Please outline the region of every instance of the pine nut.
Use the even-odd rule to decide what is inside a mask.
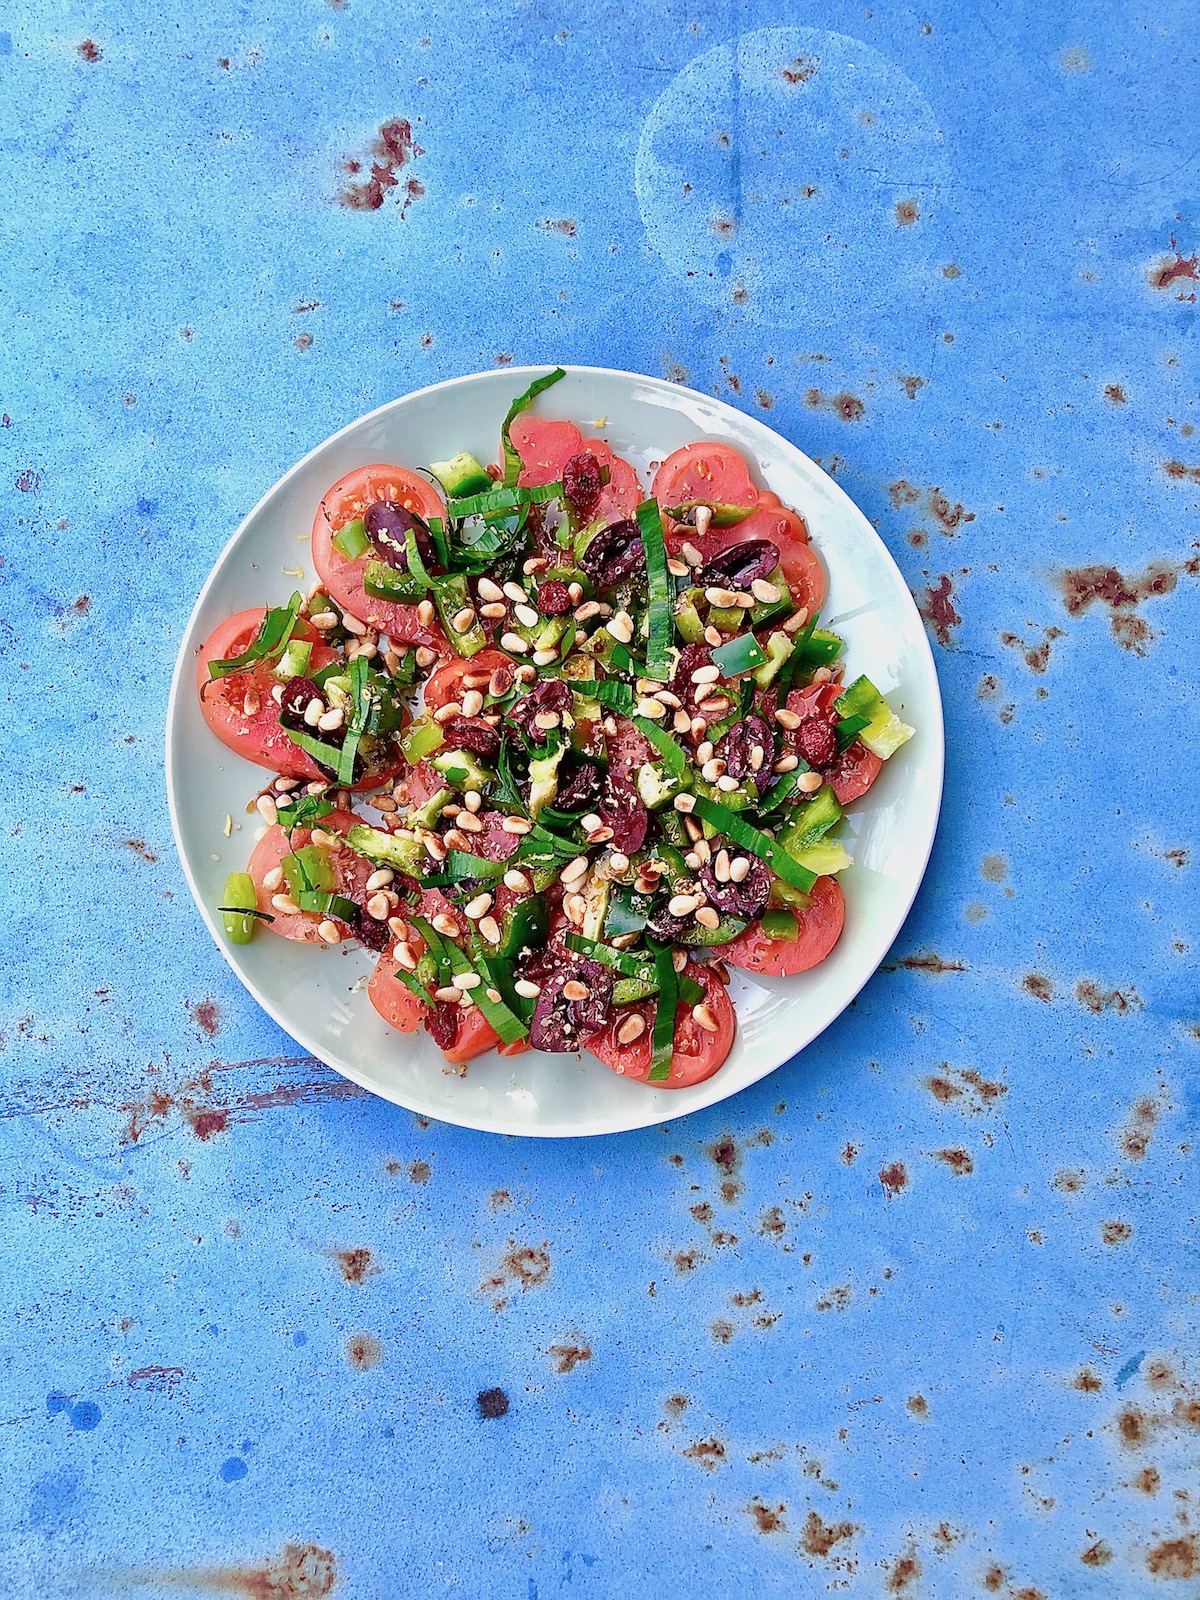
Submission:
[[[698,857],[702,865],[707,863],[711,858],[711,848],[706,840],[703,837],[695,842],[694,854]]]
[[[730,710],[730,702],[723,695],[719,698],[715,698],[708,702],[704,708],[706,715],[720,718]]]
[[[275,825],[278,820],[278,813],[276,804],[270,795],[265,794],[259,796],[255,803],[256,809],[264,822],[269,826]]]
[[[482,980],[478,972],[467,972],[456,974],[452,980],[453,986],[460,991],[466,991],[479,986]]]
[[[801,607],[789,617],[783,621],[782,626],[784,632],[790,635],[797,632],[807,624],[809,612],[806,608]]]
[[[308,795],[320,795],[325,793],[329,789],[329,784],[322,780],[316,780],[306,785],[304,792]]]
[[[489,602],[501,602],[504,598],[504,592],[502,588],[487,576],[481,576],[477,583],[477,593],[485,600]]]
[[[341,727],[344,721],[344,710],[340,707],[333,707],[319,717],[316,725],[320,731],[331,732]]]
[[[448,852],[440,837],[433,833],[424,833],[420,837],[426,851],[432,858],[438,861],[445,861]]]
[[[542,557],[530,557],[523,562],[522,570],[525,575],[531,575],[545,570],[548,564],[546,559]]]
[[[499,621],[507,616],[507,606],[502,602],[491,602],[481,606],[479,610],[480,616],[489,621]]]
[[[715,586],[705,589],[705,598],[710,605],[724,609],[733,607],[738,604],[738,596],[736,592]]]
[[[668,689],[662,688],[652,697],[668,708],[674,710],[680,709],[682,704],[678,696]]]
[[[813,683],[827,683],[832,681],[832,673],[830,669],[826,667],[819,667],[813,674]]]
[[[712,507],[705,505],[698,505],[695,509],[694,516],[696,529],[699,536],[704,537],[707,533],[712,520],[713,512]]]
[[[464,795],[464,803],[467,810],[473,813],[479,812],[482,804],[482,797],[477,791],[469,790]]]
[[[417,666],[422,669],[426,669],[432,666],[438,659],[437,651],[428,646],[421,645],[416,648],[415,659]]]
[[[459,932],[458,924],[453,917],[445,913],[439,913],[431,921],[431,925],[436,931],[449,937],[457,937]]]
[[[707,1004],[701,1003],[693,1008],[692,1015],[697,1024],[706,1031],[715,1035],[719,1030],[719,1023],[713,1011]]]
[[[751,869],[751,863],[749,858],[744,856],[738,856],[731,861],[729,869],[729,881],[737,885],[744,882]]]
[[[363,636],[367,634],[368,630],[367,624],[348,612],[343,612],[342,623],[346,631],[357,636]]]
[[[716,685],[707,682],[695,687],[693,694],[693,700],[698,705],[702,704],[712,695],[716,692]]]
[[[749,755],[749,764],[752,772],[756,773],[761,770],[765,757],[765,751],[761,745],[752,745]]]
[[[737,592],[734,596],[735,604],[740,608],[744,610],[752,609],[755,604],[753,596],[745,593]]]
[[[501,933],[499,925],[493,916],[488,915],[479,920],[478,927],[481,936],[489,943],[496,944],[500,943]]]
[[[568,595],[573,604],[578,604],[583,598],[583,587],[578,581],[572,581],[568,586]]]
[[[691,675],[691,683],[696,684],[714,683],[720,678],[720,670],[716,664],[706,664],[695,669]]]
[[[341,942],[341,933],[336,923],[329,919],[321,920],[318,929],[319,935],[324,942],[332,945]]]
[[[737,790],[739,786],[739,780],[727,774],[719,777],[716,781],[717,788],[723,792],[731,793]]]
[[[462,714],[462,706],[460,702],[452,701],[434,711],[433,716],[436,722],[443,724]]]
[[[702,765],[713,758],[714,752],[714,747],[711,741],[705,740],[698,745],[695,752],[695,760]]]
[[[726,761],[714,757],[702,764],[701,775],[708,783],[716,783],[718,779],[726,773]]]
[[[424,627],[431,627],[436,617],[435,607],[431,601],[424,599],[417,606],[417,621]]]
[[[679,917],[688,916],[696,910],[699,903],[698,897],[694,895],[682,894],[672,897],[668,904],[668,911],[672,916]]]
[[[483,916],[491,909],[493,898],[490,893],[482,892],[464,906],[464,914],[471,920],[476,921]]]
[[[528,892],[531,887],[531,881],[526,874],[517,869],[511,869],[505,873],[502,881],[506,887],[518,893]]]
[[[722,848],[718,853],[713,863],[714,874],[718,882],[723,883],[730,881],[730,859],[728,851]]]
[[[634,1013],[619,1024],[616,1035],[617,1042],[622,1045],[627,1045],[631,1044],[644,1034],[646,1025],[644,1020],[638,1013]]]
[[[313,627],[321,631],[328,631],[337,625],[337,615],[330,611],[323,611],[311,615],[309,620]]]
[[[535,727],[544,731],[548,731],[558,728],[561,720],[558,713],[550,711],[536,714],[534,720]]]
[[[705,628],[703,636],[704,640],[711,646],[715,648],[721,644],[723,637],[721,633],[715,626],[710,624]]]
[[[498,699],[503,697],[512,686],[513,680],[512,673],[506,668],[497,668],[491,673],[488,683],[488,692],[494,698]]]
[[[390,914],[391,907],[387,896],[382,893],[375,893],[368,900],[366,904],[367,913],[374,921],[385,922]]]
[[[570,884],[586,875],[590,865],[587,855],[582,855],[575,858],[564,867],[560,874],[561,879],[564,884]]]
[[[532,824],[521,817],[506,817],[501,825],[503,830],[515,835],[525,835],[531,831]]]
[[[596,827],[586,831],[587,842],[591,845],[596,845],[606,843],[614,837],[614,829],[602,823]]]
[[[772,770],[777,774],[782,774],[796,769],[799,763],[796,754],[787,754],[774,763]]]
[[[675,948],[672,954],[672,962],[674,971],[678,974],[683,972],[686,968],[688,963],[688,959],[687,950],[680,948]]]
[[[689,733],[691,725],[691,719],[688,713],[685,709],[680,709],[675,712],[673,719],[673,728],[676,733]]]
[[[534,999],[540,995],[540,986],[524,977],[515,981],[514,986],[515,992],[523,998]]]
[[[784,728],[790,732],[800,727],[802,719],[798,714],[785,708],[778,708],[775,713],[775,720]]]
[[[686,865],[693,870],[698,870],[702,864],[699,854],[694,850],[687,854],[684,858]]]
[[[637,715],[654,720],[662,719],[666,713],[666,708],[659,700],[646,698],[637,702]]]
[[[463,992],[456,987],[444,986],[434,990],[434,998],[440,1002],[451,1003],[460,1001]]]
[[[685,563],[674,558],[669,558],[667,564],[668,570],[671,575],[679,577],[687,576],[689,569]]]
[[[590,600],[579,605],[574,612],[575,619],[580,622],[585,622],[600,614],[601,607],[597,602]]]
[[[388,672],[394,676],[399,672],[401,664],[401,658],[397,652],[392,648],[388,648],[384,653],[383,659]]]
[[[751,592],[755,599],[765,604],[774,604],[781,599],[781,591],[777,586],[762,578],[752,580],[751,587]]]
[[[483,710],[483,696],[478,689],[470,689],[464,694],[462,702],[462,714],[467,717],[475,717]]]
[[[815,793],[822,785],[824,780],[819,772],[807,772],[800,775],[797,784],[797,789],[804,793]]]
[[[393,956],[398,964],[408,971],[414,971],[418,963],[418,958],[411,944],[403,940],[393,947]]]
[[[283,872],[281,866],[276,866],[268,871],[263,877],[262,888],[271,893],[278,890],[283,881]]]
[[[585,1000],[590,997],[590,990],[583,984],[576,980],[569,980],[563,985],[562,996],[569,1001],[576,1002]]]
[[[526,640],[513,632],[506,632],[501,637],[500,643],[501,647],[513,654],[522,655],[528,653],[529,646]]]
[[[682,813],[687,814],[691,813],[694,809],[695,803],[694,797],[690,794],[682,793],[674,797],[673,805],[675,810]]]
[[[557,649],[538,649],[533,652],[532,660],[535,665],[541,667],[548,666],[557,660],[558,654]]]
[[[465,673],[461,681],[464,689],[483,690],[489,682],[489,674],[485,672]]]
[[[563,909],[569,920],[576,926],[582,926],[587,912],[587,902],[581,894],[569,894],[565,897]]]
[[[396,940],[404,941],[410,938],[410,931],[403,917],[395,915],[388,918],[388,928]]]
[[[251,717],[256,716],[261,708],[261,700],[259,694],[253,690],[248,690],[244,695],[242,708],[244,716]]]
[[[718,913],[712,906],[704,906],[697,909],[695,919],[698,924],[714,930],[720,926],[720,918]]]
[[[458,828],[468,833],[477,834],[483,832],[483,824],[477,816],[466,810],[460,812],[456,820]]]
[[[517,620],[526,627],[533,628],[540,622],[539,613],[527,604],[522,604],[515,605],[514,614]]]
[[[283,684],[277,683],[272,687],[271,694],[272,699],[278,704],[282,704],[283,692]]]
[[[605,625],[607,632],[621,643],[629,645],[633,636],[633,624],[629,614],[622,610],[617,612]]]
[[[474,608],[467,606],[457,612],[451,620],[452,631],[461,634],[465,633],[473,627],[476,621],[476,614]]]
[[[691,542],[686,542],[682,545],[680,553],[689,566],[697,568],[704,564],[704,559],[699,550]]]
[[[324,714],[325,708],[323,700],[314,696],[308,701],[303,714],[303,720],[308,727],[316,727],[320,718]]]
[[[528,595],[525,589],[514,581],[510,580],[503,584],[502,593],[515,603],[527,603]]]
[[[619,852],[612,852],[609,863],[612,870],[618,874],[622,874],[628,870],[630,865],[629,857],[623,853]]]

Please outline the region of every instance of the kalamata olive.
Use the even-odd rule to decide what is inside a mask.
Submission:
[[[605,796],[598,808],[598,813],[603,823],[614,831],[610,845],[611,850],[629,855],[640,849],[644,843],[649,821],[649,814],[634,786],[622,775],[610,771]]]
[[[573,609],[573,603],[566,583],[559,579],[547,579],[540,584],[537,596],[537,605],[542,614],[549,617],[564,616]]]
[[[448,1002],[438,1002],[432,1011],[427,1013],[425,1021],[427,1030],[439,1048],[446,1050],[453,1047],[457,1036],[462,1013],[461,1005]]]
[[[594,762],[566,756],[559,770],[559,786],[554,805],[557,810],[566,813],[581,813],[594,807],[600,798],[603,786],[600,767]]]
[[[571,707],[573,698],[569,685],[563,679],[547,678],[540,681],[531,692],[515,702],[508,712],[509,719],[520,727],[529,739],[536,743],[546,743],[550,731],[536,727],[535,719],[539,714],[554,713],[560,715]]]
[[[645,569],[645,552],[637,522],[625,520],[601,529],[596,533],[579,559],[579,564],[598,589],[611,589]]]
[[[675,916],[667,909],[667,901],[662,901],[653,912],[647,922],[647,932],[653,937],[661,942],[674,944],[680,942],[685,934],[697,927],[692,919]]]
[[[597,962],[582,960],[565,963],[544,979],[530,1026],[530,1044],[537,1049],[561,1053],[578,1050],[584,1039],[607,1024],[612,1003],[613,979],[608,969]],[[568,983],[578,983],[587,992],[582,999],[567,999],[562,992]]]
[[[714,755],[726,763],[726,772],[740,782],[746,778],[752,779],[760,795],[766,792],[773,781],[772,773],[774,742],[772,731],[764,719],[756,714],[752,714],[728,731],[716,744]],[[759,752],[757,767],[751,757],[755,749]]]
[[[352,925],[353,933],[365,947],[375,952],[382,952],[387,946],[391,938],[391,934],[386,922],[377,921],[360,908]]]
[[[493,761],[498,758],[501,746],[501,737],[498,731],[480,718],[457,716],[448,720],[442,727],[444,746],[451,748],[466,749],[478,755],[484,761]]]
[[[758,918],[766,908],[769,900],[771,883],[771,874],[767,866],[760,860],[750,856],[750,871],[741,883],[719,882],[711,862],[701,866],[698,878],[705,891],[709,903],[722,914],[750,919]]]
[[[711,586],[746,591],[756,579],[767,579],[779,563],[779,549],[773,542],[765,539],[749,539],[730,546],[720,552],[699,569],[695,581],[701,587]]]
[[[570,458],[563,467],[562,478],[565,499],[580,518],[587,519],[594,511],[602,493],[603,483],[601,468],[596,456],[586,450]]]
[[[804,721],[794,735],[796,749],[812,768],[821,771],[833,765],[838,755],[837,740],[833,725],[820,716]]]
[[[364,512],[364,526],[374,554],[398,571],[408,571],[405,535],[409,529],[414,531],[418,550],[423,561],[428,565],[435,561],[435,552],[426,528],[420,518],[403,506],[385,501],[374,501]]]
[[[324,709],[325,703],[321,690],[307,677],[297,676],[290,679],[285,686],[280,704],[280,721],[283,727],[296,731],[314,734],[315,730],[304,722],[304,714],[308,706],[314,698],[320,701]]]
[[[669,688],[679,697],[690,714],[695,715],[699,707],[695,697],[697,689],[702,687],[692,682],[692,675],[698,668],[712,666],[712,648],[707,643],[697,642],[685,646],[681,652]]]

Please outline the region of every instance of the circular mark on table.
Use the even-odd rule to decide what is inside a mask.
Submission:
[[[788,326],[808,321],[815,312],[850,314],[919,295],[935,273],[938,198],[949,176],[942,135],[924,93],[896,66],[872,47],[844,35],[810,28],[764,28],[706,52],[686,65],[655,104],[642,130],[636,161],[636,190],[650,246],[710,305],[736,305],[766,322]]]

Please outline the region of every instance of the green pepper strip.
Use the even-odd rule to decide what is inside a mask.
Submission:
[[[417,930],[427,947],[428,952],[433,959],[438,969],[438,986],[448,984],[453,972],[447,952],[447,946],[425,917],[413,915],[408,918],[411,925]]]
[[[501,431],[501,440],[505,461],[504,485],[515,489],[523,465],[520,456],[511,442],[510,429],[515,418],[529,409],[538,395],[566,376],[565,370],[559,367],[535,380],[526,391],[512,402],[502,424]]]
[[[647,1082],[665,1082],[669,1080],[674,1050],[676,1015],[678,1000],[678,984],[673,962],[673,952],[670,946],[655,948],[655,977],[659,990],[651,1041],[651,1064]]]
[[[635,513],[645,552],[647,573],[649,633],[646,657],[646,674],[649,678],[663,680],[671,674],[672,659],[670,654],[674,632],[674,591],[667,564],[667,557],[659,509],[656,500],[646,500],[638,506]]]
[[[366,730],[372,707],[367,688],[369,667],[366,657],[358,655],[350,664],[351,689],[353,700],[352,715],[340,753],[337,765],[337,782],[343,786],[352,785],[354,777],[354,764],[360,741]]]
[[[695,813],[763,861],[781,878],[795,887],[806,892],[812,888],[818,876],[802,866],[768,834],[750,825],[739,814],[720,804],[698,795],[694,805]]]
[[[245,652],[238,656],[208,663],[211,678],[216,679],[244,669],[261,661],[271,659],[281,654],[290,639],[298,620],[303,598],[295,591],[286,607],[269,609],[265,614],[255,638]]]

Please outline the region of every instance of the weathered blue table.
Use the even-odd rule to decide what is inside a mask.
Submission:
[[[1196,1258],[1197,529],[1198,13],[1184,0],[1046,8],[833,4],[813,30],[778,0],[741,5],[391,3],[53,6],[13,0],[3,23],[3,489],[7,502],[0,656],[6,700],[3,1000],[4,1324],[0,1443],[0,1588],[21,1600],[223,1594],[270,1600],[656,1595],[1134,1596],[1199,1592]],[[688,1122],[620,1139],[547,1145],[424,1125],[300,1057],[233,981],[182,888],[162,794],[162,723],[171,663],[195,591],[239,517],[290,462],[346,420],[411,387],[494,363],[566,360],[665,373],[756,410],[828,467],[871,516],[901,563],[935,636],[948,718],[947,804],[927,885],[883,972],[819,1043],[748,1095]]]

